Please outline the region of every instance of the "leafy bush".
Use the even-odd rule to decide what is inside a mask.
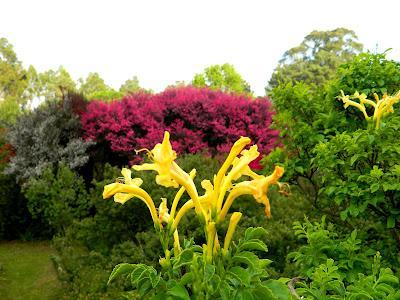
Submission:
[[[12,157],[5,171],[6,173],[15,175],[17,180],[22,183],[32,177],[41,175],[44,170],[60,162],[75,170],[83,166],[89,160],[86,152],[88,148],[94,142],[85,142],[80,137],[80,121],[74,113],[74,97],[68,95],[62,102],[47,102],[33,111],[25,114],[18,118],[17,122],[9,130],[8,135],[8,139],[13,148],[15,149],[16,155]]]
[[[314,199],[316,205],[320,183],[318,175],[318,170],[312,163],[314,147],[328,136],[333,135],[345,127],[346,123],[343,112],[338,112],[334,110],[332,105],[324,98],[324,91],[317,90],[315,86],[305,84],[300,82],[294,85],[291,84],[279,85],[272,90],[272,95],[274,106],[277,112],[274,118],[273,127],[280,130],[280,138],[281,148],[277,148],[273,151],[264,159],[265,171],[270,172],[276,163],[283,163],[286,170],[284,180],[298,184],[302,187],[304,192]]]
[[[161,93],[153,95],[143,93],[127,96],[121,101],[106,103],[96,101],[89,104],[86,112],[82,116],[82,121],[85,137],[96,141],[100,145],[110,148],[112,152],[117,153],[129,159],[133,158],[133,150],[143,148],[151,148],[157,140],[161,139],[164,131],[169,130],[175,133],[172,137],[172,144],[179,153],[194,153],[208,150],[213,155],[218,151],[227,153],[235,140],[241,136],[249,136],[259,145],[262,153],[268,153],[275,145],[277,131],[269,128],[272,118],[271,103],[266,99],[259,99],[253,100],[249,97],[223,93],[219,91],[213,91],[206,88],[183,87],[168,89]]]
[[[380,128],[360,130],[350,133],[345,132],[331,138],[328,142],[319,144],[315,150],[315,158],[314,162],[321,172],[323,181],[327,183],[321,191],[322,195],[336,203],[340,209],[340,217],[344,220],[351,218],[367,218],[376,222],[382,226],[376,226],[377,231],[383,226],[391,229],[395,238],[399,240],[398,231],[400,224],[399,198],[400,158],[400,149],[398,144],[392,142],[399,140],[400,118],[394,117],[386,120]]]
[[[27,205],[32,217],[42,223],[42,231],[44,236],[51,236],[55,233],[62,233],[75,219],[79,220],[88,214],[88,209],[87,194],[84,182],[82,178],[65,166],[62,165],[55,171],[51,168],[46,169],[39,177],[30,179],[27,183],[23,191],[27,200]]]
[[[368,98],[373,98],[373,94],[383,95],[385,93],[392,94],[400,89],[400,63],[386,58],[386,53],[362,53],[357,56],[351,61],[340,66],[338,70],[336,82],[331,85],[333,97],[338,96],[341,90],[346,94],[352,94],[356,91],[366,94]]]
[[[294,267],[297,273],[302,276],[311,277],[314,272],[324,263],[329,259],[336,261],[337,271],[340,275],[340,277],[344,282],[352,283],[356,281],[359,273],[365,274],[371,268],[372,262],[372,257],[376,251],[361,245],[362,241],[359,237],[357,230],[353,230],[350,234],[340,234],[332,223],[327,224],[324,215],[320,222],[310,222],[306,217],[304,223],[295,222],[293,228],[298,239],[307,242],[297,250],[288,255],[288,259],[293,259],[295,263]]]
[[[312,281],[309,285],[302,283],[300,288],[296,289],[299,295],[305,297],[304,299],[314,300],[321,299],[372,299],[393,300],[400,299],[399,278],[395,276],[390,268],[381,268],[379,251],[378,252],[371,267],[371,271],[366,274],[358,274],[358,279],[349,285],[345,284],[342,280],[342,275],[339,271],[339,268],[333,259],[328,259],[325,263],[320,265],[310,277]]]

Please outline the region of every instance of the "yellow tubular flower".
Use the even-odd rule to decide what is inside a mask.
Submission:
[[[160,198],[162,199],[162,203],[161,201],[158,211],[159,219],[160,224],[164,223],[168,223],[169,222],[170,216],[168,213],[167,200],[166,198]]]
[[[243,213],[238,212],[234,212],[231,217],[230,220],[229,226],[225,237],[223,251],[225,253],[228,251],[229,247],[231,241],[237,225],[241,218],[242,214]]]
[[[270,185],[278,184],[278,180],[283,176],[284,170],[281,166],[276,166],[274,172],[270,175],[266,177],[263,176],[253,180],[241,182],[235,185],[227,199],[219,215],[219,220],[223,220],[227,213],[234,200],[241,195],[250,194],[254,197],[256,201],[265,205],[265,212],[267,217],[271,217],[269,198],[268,200],[267,193]]]
[[[216,256],[220,248],[219,240],[218,238],[218,234],[215,234],[215,237],[213,251],[213,255]]]
[[[181,207],[176,216],[174,219],[172,226],[172,230],[175,230],[177,227],[181,219],[190,209],[194,207],[194,204],[192,200],[189,200]]]
[[[148,151],[148,156],[154,163],[147,163],[140,165],[135,165],[131,167],[136,171],[149,170],[153,170],[158,172],[156,179],[157,184],[167,187],[173,187],[178,188],[178,183],[172,178],[171,169],[172,165],[177,156],[170,143],[169,138],[170,137],[169,132],[165,132],[163,142],[156,144],[154,148],[150,151]]]
[[[179,239],[179,235],[177,230],[175,230],[173,235],[174,241],[174,249],[175,253],[174,254],[175,256],[181,252],[181,248]]]
[[[254,160],[259,156],[257,145],[253,145],[249,150],[244,150],[241,152],[242,156],[236,161],[231,170],[228,174],[223,180],[222,185],[219,191],[217,203],[217,209],[218,213],[221,210],[226,191],[230,188],[232,180],[237,179],[243,175],[248,172],[248,164]]]
[[[221,167],[214,180],[214,186],[215,190],[218,190],[223,179],[226,173],[234,160],[240,153],[246,145],[247,145],[251,142],[250,138],[246,137],[241,137],[240,139],[236,141],[231,149],[229,154],[225,161]]]
[[[210,222],[207,226],[207,254],[206,252],[208,262],[211,262],[212,260],[213,255],[214,243],[216,235],[216,229],[215,222]]]
[[[164,132],[164,138],[162,143],[157,145],[150,151],[148,151],[148,156],[154,163],[147,163],[140,165],[136,165],[132,166],[133,169],[138,171],[147,170],[153,170],[158,172],[156,179],[157,184],[167,187],[173,187],[177,188],[181,185],[185,187],[186,191],[194,202],[196,209],[196,213],[201,214],[206,218],[206,215],[202,208],[198,199],[198,194],[193,181],[190,176],[179,167],[174,161],[176,158],[176,153],[172,148],[169,138],[170,138],[169,132]]]
[[[172,218],[174,218],[177,206],[181,198],[185,191],[185,187],[183,186],[182,186],[177,193],[174,198],[173,203],[171,207],[171,212],[170,214]],[[196,169],[193,169],[189,174],[190,178],[193,180],[196,174]]]
[[[134,185],[130,185],[119,183],[112,183],[104,187],[103,196],[104,199],[108,198],[114,195],[114,202],[124,203],[128,200],[134,197],[141,199],[147,206],[151,214],[154,224],[159,224],[158,220],[157,213],[154,203],[152,199],[148,193],[139,187]]]

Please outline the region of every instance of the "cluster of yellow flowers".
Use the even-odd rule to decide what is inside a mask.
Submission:
[[[213,256],[220,250],[220,246],[216,228],[218,224],[224,220],[233,202],[237,197],[247,194],[253,195],[257,202],[264,204],[267,217],[271,216],[269,200],[267,194],[269,186],[275,184],[282,186],[278,181],[285,171],[282,167],[276,166],[274,172],[269,176],[262,176],[252,171],[248,165],[260,155],[255,144],[248,149],[244,149],[251,141],[248,137],[242,137],[236,141],[221,168],[214,177],[213,182],[204,179],[201,184],[205,191],[203,195],[199,195],[193,180],[196,174],[195,168],[189,174],[179,167],[174,160],[178,157],[172,148],[169,138],[169,133],[165,132],[163,141],[155,146],[151,151],[146,150],[151,162],[131,167],[136,171],[152,170],[157,172],[156,180],[157,184],[167,187],[180,188],[173,201],[169,212],[167,199],[163,198],[157,211],[151,196],[139,186],[143,183],[140,178],[131,179],[131,170],[124,168],[122,172],[123,178],[117,182],[104,186],[103,198],[114,196],[114,200],[122,204],[134,197],[141,199],[148,207],[156,229],[166,232],[167,236],[172,235],[174,239],[174,251],[180,252],[178,225],[182,218],[190,209],[194,208],[196,213],[204,223],[207,241],[203,248],[207,258],[211,261]],[[242,215],[240,212],[234,212],[231,216],[227,233],[224,240],[223,253],[228,250],[233,234]],[[178,209],[178,204],[185,191],[191,198]],[[244,175],[251,179],[237,183],[232,183]],[[168,258],[170,250],[164,249]]]
[[[394,95],[390,96],[385,93],[380,100],[379,97],[375,92],[374,95],[375,101],[367,99],[367,97],[364,93],[360,94],[356,91],[353,96],[345,95],[341,90],[341,96],[337,97],[344,102],[344,108],[351,106],[358,108],[363,114],[366,120],[370,120],[371,118],[368,114],[365,105],[366,104],[372,107],[374,111],[372,118],[375,123],[377,128],[379,128],[382,117],[394,112],[393,105],[400,101],[400,91]],[[359,99],[359,103],[350,99]]]

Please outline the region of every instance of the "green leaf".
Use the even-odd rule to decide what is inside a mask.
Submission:
[[[109,279],[107,283],[107,285],[118,276],[132,272],[136,267],[136,265],[132,264],[125,263],[121,263],[121,264],[116,265],[113,270],[109,277]]]
[[[245,269],[239,266],[235,266],[235,267],[230,268],[227,274],[228,277],[233,284],[236,285],[240,284],[244,286],[249,286],[250,284],[250,277],[249,272]]]
[[[177,284],[168,290],[167,294],[171,296],[176,297],[176,299],[189,300],[190,300],[190,297],[188,292],[185,287],[179,284]]]
[[[212,278],[215,273],[216,267],[213,265],[209,265],[208,263],[205,267],[204,272],[204,281],[207,282]]]
[[[253,253],[248,251],[244,251],[238,253],[232,257],[232,262],[237,263],[245,264],[249,266],[254,268],[257,266],[259,258]]]
[[[277,300],[288,300],[292,299],[291,296],[288,286],[281,282],[277,280],[269,280],[262,284],[271,290],[273,295],[275,296]]]
[[[253,292],[255,299],[260,300],[268,299],[273,300],[278,300],[278,298],[274,296],[272,291],[268,287],[261,285],[260,285],[254,289]]]
[[[380,187],[379,183],[373,183],[370,187],[370,189],[372,193],[376,192],[379,188]]]
[[[245,240],[258,239],[265,236],[266,235],[266,231],[264,228],[260,227],[255,227],[257,228],[251,227],[250,227],[246,229],[245,234]]]
[[[177,261],[174,262],[173,269],[177,269],[183,266],[191,263],[193,259],[193,251],[190,249],[184,249],[180,254]]]
[[[396,219],[395,221],[395,216],[391,215],[387,218],[387,228],[393,228],[395,227]]]
[[[184,286],[189,283],[193,280],[194,276],[192,272],[188,272],[186,273],[181,277],[180,284]]]
[[[245,289],[240,289],[242,290],[236,290],[236,292],[233,297],[234,300],[253,300],[254,298],[251,292],[250,291]]]
[[[148,272],[148,266],[141,264],[139,265],[137,265],[137,266],[132,272],[130,276],[132,285],[137,285],[139,281],[145,277]]]
[[[250,239],[252,240],[245,241],[241,243],[240,242],[239,248],[238,246],[239,251],[246,250],[255,250],[267,252],[268,250],[268,249],[265,243],[262,241],[258,239]]]

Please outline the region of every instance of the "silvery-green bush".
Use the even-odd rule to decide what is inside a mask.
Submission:
[[[26,113],[19,117],[17,121],[8,131],[8,140],[15,150],[16,155],[12,157],[4,173],[15,175],[18,182],[23,183],[30,178],[39,176],[47,168],[59,163],[64,164],[73,170],[77,170],[88,162],[87,149],[94,143],[85,141],[80,138],[80,130],[81,126],[78,116],[74,113],[76,104],[73,95],[66,95],[62,101],[56,101],[46,102],[34,110]]]

